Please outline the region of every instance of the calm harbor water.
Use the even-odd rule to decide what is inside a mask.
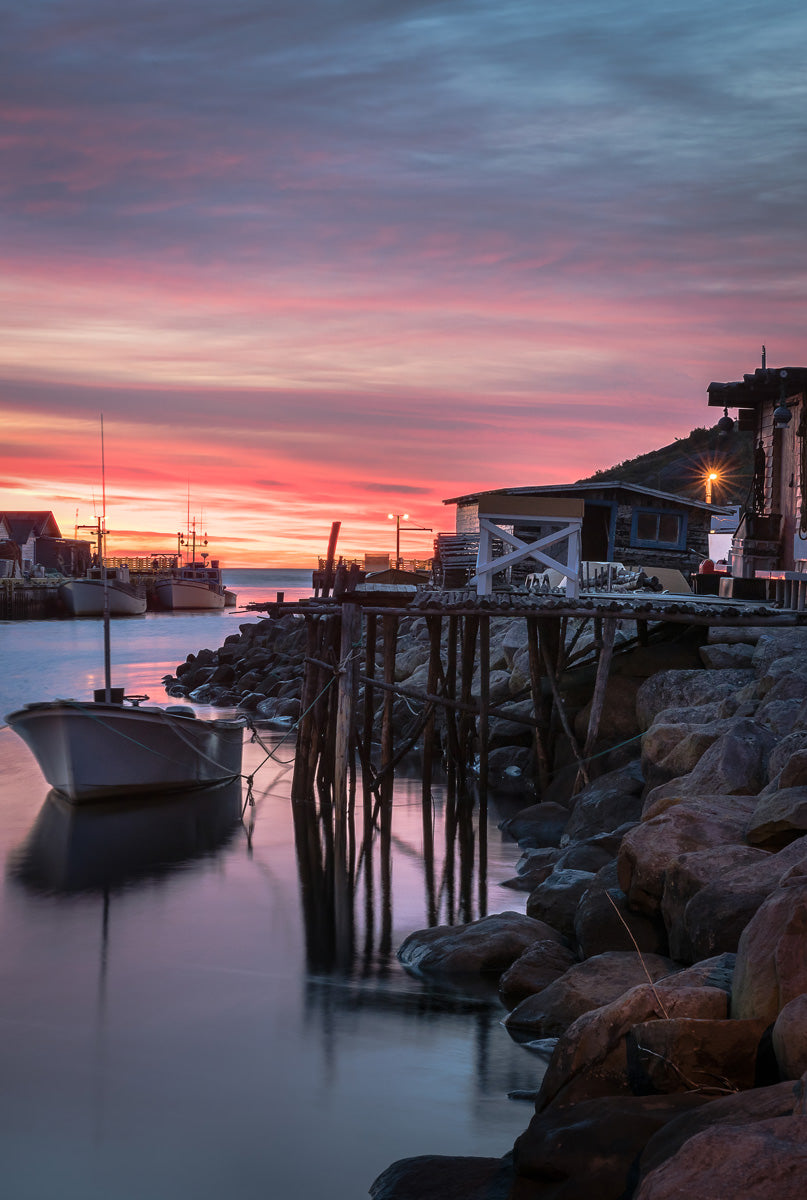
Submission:
[[[426,1153],[503,1155],[530,1119],[531,1106],[507,1098],[508,1091],[536,1087],[541,1064],[506,1035],[499,1006],[419,984],[403,973],[393,953],[408,932],[427,924],[430,909],[444,921],[510,908],[524,910],[524,897],[497,884],[512,874],[518,849],[501,839],[490,812],[487,879],[480,880],[475,859],[447,843],[443,796],[438,794],[433,826],[434,860],[426,861],[418,777],[396,781],[389,876],[382,863],[383,847],[363,848],[353,893],[334,899],[304,860],[289,801],[293,750],[274,736],[268,764],[262,746],[246,742],[244,771],[257,771],[253,805],[241,823],[242,785],[182,799],[75,811],[53,797],[24,744],[5,727],[0,730],[0,1078],[0,1185],[13,1200],[219,1200],[227,1194],[246,1200],[360,1200],[376,1175],[397,1158]],[[64,696],[87,698],[102,681],[102,630],[95,619],[0,623],[0,714],[30,700]],[[247,617],[229,613],[155,614],[112,622],[113,683],[168,704],[159,681],[192,651],[217,645]],[[287,572],[224,573],[242,601],[293,592]],[[299,580],[302,595],[311,589],[307,571]]]

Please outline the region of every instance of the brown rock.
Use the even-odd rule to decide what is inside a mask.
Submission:
[[[796,754],[780,776],[781,789],[761,797],[751,817],[746,837],[750,843],[768,850],[777,851],[807,833],[807,786],[787,786],[785,780],[795,775],[790,769],[793,762],[803,765],[805,777],[807,779],[807,750]]]
[[[508,1200],[514,1180],[514,1171],[508,1159],[424,1155],[395,1161],[373,1182],[369,1190],[372,1200]]]
[[[631,907],[651,915],[660,909],[668,865],[680,854],[700,850],[708,846],[744,843],[744,833],[751,804],[728,799],[724,796],[687,797],[657,815],[643,821],[624,836],[618,855],[618,879]]]
[[[745,1200],[800,1200],[804,1193],[804,1183],[807,1176],[807,1144],[804,1117],[790,1116],[739,1126],[716,1126],[692,1137],[675,1156],[644,1178],[635,1195],[635,1200],[679,1200],[683,1197],[698,1194],[719,1198],[741,1197]]]
[[[658,672],[646,680],[640,688],[636,699],[637,717],[640,728],[647,729],[659,712],[684,702],[691,706],[710,703],[724,699],[755,678],[753,671],[740,669],[716,672],[696,670],[670,670]]]
[[[749,861],[747,865],[724,873],[697,892],[687,904],[684,914],[685,934],[695,958],[703,958],[719,953],[736,951],[742,932],[765,900],[778,886],[781,879],[797,864],[807,858],[807,837],[798,840],[777,853],[762,851],[756,861]]]
[[[571,812],[560,804],[549,801],[539,803],[522,810],[515,816],[500,822],[499,828],[523,846],[540,847],[558,847]]]
[[[509,1014],[504,1023],[509,1032],[532,1038],[558,1037],[579,1016],[613,1001],[635,986],[647,982],[649,975],[653,982],[675,972],[676,966],[671,960],[654,954],[640,955],[635,952],[607,952],[573,965],[560,977],[536,994],[528,996]]]
[[[628,1059],[634,1071],[633,1086],[636,1091],[665,1093],[696,1089],[708,1094],[719,1095],[729,1090],[751,1088],[755,1081],[757,1055],[766,1024],[765,1020],[706,1020],[686,1018],[655,1020],[633,1026],[628,1035]]]
[[[628,1181],[635,1159],[650,1139],[670,1122],[706,1104],[707,1098],[696,1094],[672,1096],[606,1096],[551,1110],[534,1116],[527,1129],[516,1141],[514,1151],[516,1183],[512,1198],[545,1196],[553,1200],[617,1200],[628,1194]],[[523,1186],[533,1180],[533,1190]]]
[[[553,940],[540,940],[520,956],[499,980],[499,995],[507,1009],[512,1009],[526,998],[542,991],[566,973],[577,961],[572,951]]]
[[[807,990],[807,877],[800,872],[806,869],[800,864],[784,877],[779,886],[765,901],[746,927],[739,941],[732,999],[732,1016],[739,1019],[764,1019],[773,1023],[784,1006]]]
[[[727,796],[757,794],[767,783],[768,757],[776,739],[768,729],[748,717],[733,720],[731,728],[719,736],[700,758],[694,768],[686,775],[654,789],[647,797],[648,803],[660,795],[668,795],[671,788],[683,795],[716,794]]]
[[[779,1013],[774,1024],[772,1037],[774,1050],[781,1077],[786,1080],[800,1079],[807,1071],[807,994],[802,994],[787,1002]]]
[[[615,860],[599,871],[579,902],[574,917],[574,935],[580,957],[586,959],[607,951],[630,951],[638,948],[642,952],[666,955],[668,951],[666,929],[658,914],[647,915],[628,909],[626,896],[619,886],[617,876],[617,864]]]
[[[666,871],[661,904],[661,912],[668,935],[670,956],[681,962],[691,962],[702,956],[694,951],[685,922],[687,907],[694,896],[705,887],[726,875],[732,876],[739,869],[770,857],[763,851],[740,845],[723,845],[679,855],[669,863]]]
[[[595,874],[590,872],[556,868],[530,893],[526,908],[528,916],[547,923],[571,941],[574,936],[574,922],[576,909],[581,898],[595,878]]]
[[[403,965],[412,972],[430,974],[492,974],[498,976],[537,941],[549,939],[560,943],[560,934],[543,922],[515,912],[506,912],[489,916],[465,925],[455,926],[439,926],[414,932],[405,939],[398,951],[398,956]]]
[[[791,1082],[733,1093],[711,1101],[708,1105],[673,1119],[650,1139],[639,1161],[639,1181],[676,1154],[695,1135],[710,1127],[727,1126],[745,1126],[760,1120],[793,1115],[797,1110],[797,1090]]]
[[[572,1023],[559,1039],[543,1080],[537,1102],[537,1111],[603,1095],[626,1094],[632,1092],[626,1050],[626,1036],[633,1026],[650,1020],[683,1016],[723,1020],[727,1014],[728,997],[718,988],[677,988],[664,981],[656,985],[644,984],[625,993],[612,1003],[584,1014]]]

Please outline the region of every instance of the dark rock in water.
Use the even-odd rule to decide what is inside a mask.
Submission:
[[[543,802],[524,809],[514,817],[500,823],[500,829],[522,845],[535,847],[558,846],[570,815],[569,810],[561,805],[553,802]]]
[[[574,921],[576,909],[581,898],[595,878],[594,873],[567,869],[562,871],[555,868],[551,874],[530,893],[527,904],[527,912],[529,916],[544,921],[570,940],[574,938]]]
[[[514,1164],[517,1180],[513,1195],[524,1200],[619,1200],[631,1194],[631,1178],[636,1158],[656,1134],[670,1123],[707,1103],[707,1097],[693,1094],[669,1096],[608,1096],[584,1101],[536,1115],[525,1132],[517,1139],[514,1149]],[[536,1190],[527,1190],[530,1182]]]
[[[395,1161],[372,1184],[369,1191],[372,1200],[509,1200],[514,1180],[514,1172],[510,1155],[500,1159],[428,1155]]]
[[[543,922],[515,912],[506,912],[489,916],[465,925],[435,927],[414,932],[405,939],[398,951],[398,958],[406,968],[416,973],[433,974],[490,974],[499,976],[534,943],[542,939],[560,941],[560,935]]]

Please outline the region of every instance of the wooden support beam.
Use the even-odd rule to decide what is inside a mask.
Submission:
[[[342,604],[341,609],[339,663],[334,741],[334,785],[335,839],[337,856],[346,854],[347,834],[347,785],[350,763],[352,736],[355,719],[355,682],[358,676],[356,665],[361,627],[360,609],[355,604]]]
[[[604,618],[602,624],[600,650],[586,738],[583,750],[583,759],[586,764],[594,749],[605,702],[607,687],[612,660],[617,622],[615,618]],[[583,771],[579,769],[573,790],[574,795],[584,783]]]
[[[554,640],[557,631],[553,631],[548,638],[543,635],[550,631],[545,628],[546,623],[541,622],[539,628],[539,642],[548,680],[551,688],[554,700],[554,710],[568,740],[579,769],[586,784],[590,781],[581,753],[579,745],[568,720],[563,699],[560,692],[556,675],[555,664],[557,660],[557,653],[553,656],[549,642]]]

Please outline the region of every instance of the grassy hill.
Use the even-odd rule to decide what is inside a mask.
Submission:
[[[748,498],[753,474],[753,434],[747,433],[719,434],[716,426],[709,428],[696,428],[687,435],[657,450],[624,461],[608,469],[601,470],[578,482],[620,480],[676,494],[705,499],[705,477],[711,471],[717,472],[720,478],[712,484],[712,502],[722,504],[744,504]]]

